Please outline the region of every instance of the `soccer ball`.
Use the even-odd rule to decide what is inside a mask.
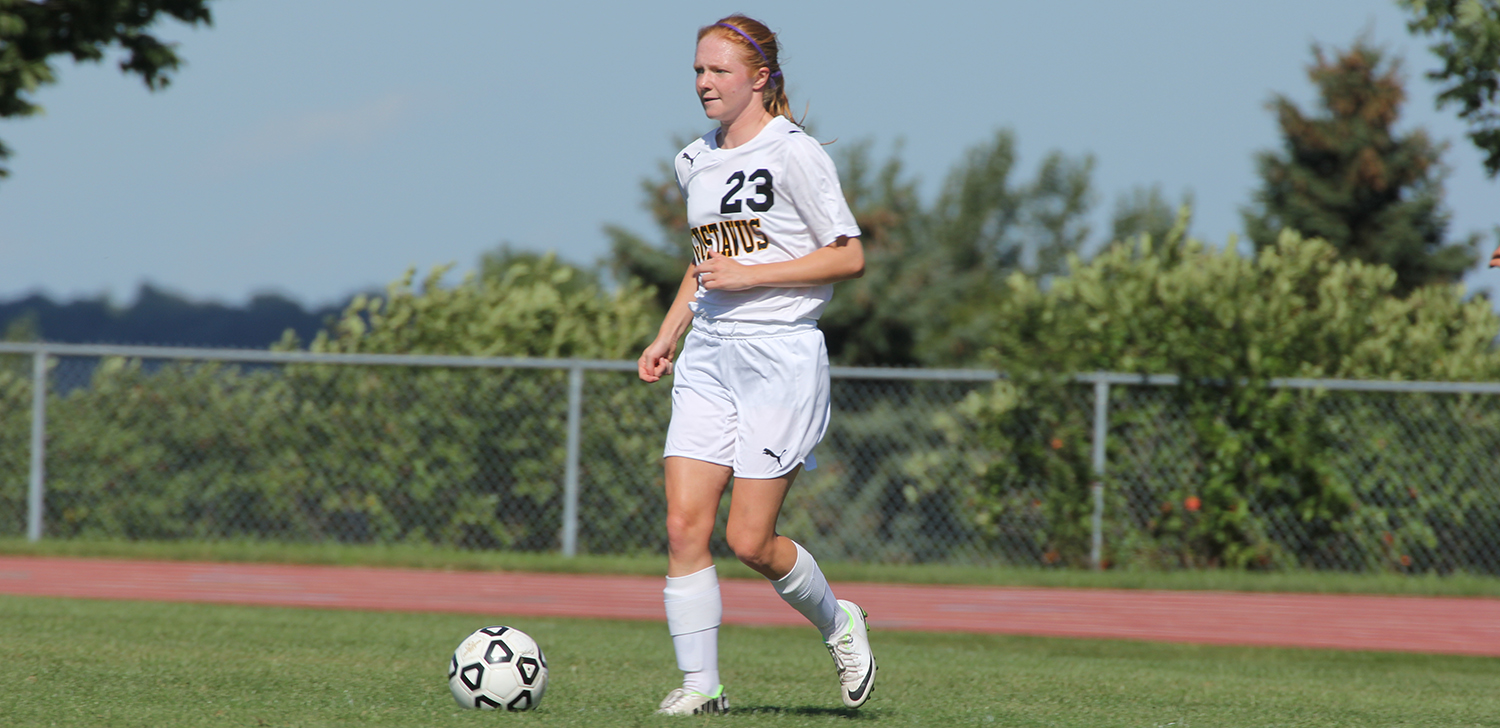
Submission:
[[[514,628],[503,626],[490,626],[479,629],[463,640],[452,656],[448,670],[449,686],[455,701],[465,708],[490,710],[502,708],[512,711],[522,711],[534,708],[542,698],[548,682],[547,664],[541,649],[531,637]]]

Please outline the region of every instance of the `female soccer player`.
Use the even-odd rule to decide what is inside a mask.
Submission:
[[[823,336],[815,324],[831,296],[833,282],[862,276],[864,263],[859,230],[843,197],[832,160],[791,116],[775,33],[754,19],[735,14],[699,30],[694,64],[697,96],[717,128],[687,146],[674,160],[693,238],[694,257],[656,337],[638,361],[640,379],[650,383],[673,373],[672,414],[664,455],[669,560],[664,599],[669,629],[685,682],[666,697],[658,712],[666,714],[721,713],[728,705],[718,671],[716,638],[723,608],[709,545],[722,493],[735,479],[725,537],[738,559],[769,579],[780,596],[817,626],[835,662],[845,706],[859,707],[870,697],[876,665],[868,643],[865,613],[854,603],[836,599],[812,555],[774,529],[785,496],[801,469],[817,467],[812,451],[825,432],[830,412],[828,363]],[[692,327],[674,370],[673,353],[689,323]]]

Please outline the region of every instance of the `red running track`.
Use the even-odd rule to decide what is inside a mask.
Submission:
[[[838,596],[858,603],[870,613],[871,626],[884,629],[1019,634],[1220,644],[1396,651],[1500,656],[1500,599],[903,585],[836,583]],[[0,557],[0,593],[79,598],[198,602],[497,615],[663,620],[662,578],[493,572],[16,557]],[[751,625],[798,625],[806,622],[760,580],[723,580],[724,622]]]

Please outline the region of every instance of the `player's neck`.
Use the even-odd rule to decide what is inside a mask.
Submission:
[[[764,127],[771,122],[774,116],[762,109],[755,109],[760,113],[745,113],[732,122],[722,125],[718,135],[719,147],[725,149],[732,149],[747,143],[755,138]]]

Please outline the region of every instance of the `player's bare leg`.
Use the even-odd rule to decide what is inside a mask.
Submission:
[[[776,533],[776,523],[787,492],[801,470],[799,466],[783,477],[772,479],[736,479],[726,529],[726,539],[730,547],[743,563],[772,581],[783,578],[792,571],[798,556],[797,545],[790,539]]]
[[[736,479],[726,531],[729,545],[743,563],[769,579],[780,596],[818,628],[833,659],[840,679],[840,696],[847,707],[861,707],[872,693],[876,665],[868,639],[864,610],[851,602],[837,599],[813,557],[799,544],[775,532],[775,525],[787,492],[801,470],[800,466],[785,476],[773,479]]]
[[[671,691],[659,706],[658,713],[672,715],[726,712],[729,703],[719,680],[717,652],[717,634],[722,615],[722,604],[709,546],[720,500],[731,476],[731,468],[690,458],[667,457],[664,464],[667,505],[668,573],[664,602],[679,668],[684,672],[683,686]]]
[[[713,565],[709,544],[722,495],[728,485],[732,472],[729,467],[690,458],[673,456],[664,459],[667,511],[668,559],[668,577],[680,577],[701,571]]]

